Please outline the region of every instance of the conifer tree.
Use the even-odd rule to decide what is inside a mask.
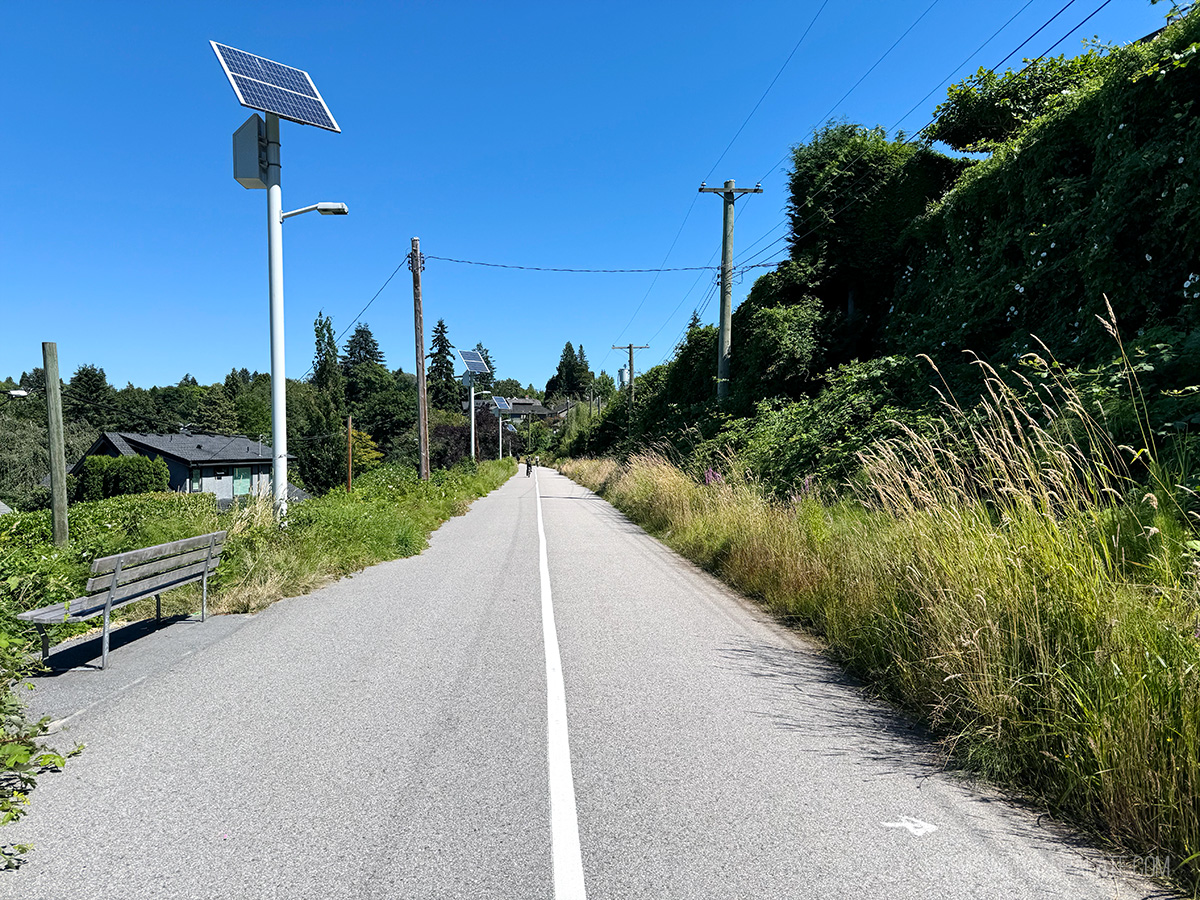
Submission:
[[[314,324],[315,336],[315,349],[311,382],[318,391],[329,399],[333,411],[339,419],[345,410],[346,402],[345,380],[340,363],[331,318],[319,312]]]
[[[428,400],[431,407],[457,413],[461,412],[461,393],[460,386],[455,377],[455,368],[453,352],[454,346],[448,338],[448,329],[443,318],[439,319],[432,334],[430,360],[427,377]]]

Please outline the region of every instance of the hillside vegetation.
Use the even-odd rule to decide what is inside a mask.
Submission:
[[[775,612],[822,635],[847,665],[931,726],[960,765],[1026,792],[1132,854],[1162,860],[1176,882],[1200,888],[1200,550],[1196,424],[1200,423],[1200,135],[1192,108],[1200,92],[1200,14],[1192,12],[1149,41],[1034,62],[1018,72],[980,72],[950,90],[934,124],[914,141],[848,122],[831,122],[793,150],[788,258],[757,279],[733,317],[730,397],[716,400],[716,329],[695,317],[670,360],[638,376],[635,406],[620,401],[562,432],[563,471],[608,498],[638,523]]]
[[[1116,345],[1097,316],[1106,320],[1105,299],[1111,302],[1146,399],[1153,440],[1182,468],[1191,457],[1200,398],[1189,390],[1200,368],[1197,298],[1200,294],[1200,138],[1192,108],[1200,92],[1200,15],[1193,12],[1148,42],[1116,48],[1094,48],[1079,58],[1046,60],[1001,76],[983,71],[951,89],[935,125],[915,142],[850,123],[831,123],[792,151],[789,258],[763,275],[733,315],[731,397],[724,405],[715,400],[716,329],[695,318],[670,360],[638,376],[636,408],[615,401],[587,427],[569,429],[563,455],[630,453],[640,447],[667,446],[688,472],[700,474],[729,447],[767,488],[783,494],[814,478],[837,484],[857,470],[854,452],[936,413],[942,381],[968,404],[979,388],[969,360],[978,357],[1003,370],[1022,367],[1022,355],[1049,348],[1082,394],[1104,406],[1103,416],[1120,443],[1145,444],[1133,416]],[[955,158],[938,151],[934,138],[960,148],[991,151],[987,159]]]

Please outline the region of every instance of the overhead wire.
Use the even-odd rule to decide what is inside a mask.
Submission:
[[[1026,65],[1020,70],[1018,74],[1025,71],[1038,62],[1043,59],[1063,42],[1112,2],[1112,0],[1105,0],[1101,4],[1082,20],[1070,29],[1037,57],[1028,61]],[[1052,17],[1020,45],[1022,47],[1026,45],[1032,37],[1041,32],[1046,26],[1060,15],[1077,0],[1068,0],[1068,3],[1063,7]],[[768,267],[787,260],[786,256],[781,259],[769,262],[752,265],[747,265],[743,263],[737,266],[737,270],[744,270]],[[849,201],[832,215],[835,217],[853,205],[867,199],[866,195],[853,198]],[[814,227],[795,239],[801,241],[815,233],[817,229]],[[851,189],[868,177],[871,173],[865,173],[847,188]],[[936,122],[936,118],[927,123],[917,134],[921,134],[931,125]],[[845,167],[848,168],[865,154],[861,154]],[[1011,53],[994,68],[998,68],[1000,64],[1009,59],[1013,54]],[[815,196],[826,189],[822,188],[812,194]],[[761,255],[761,252],[753,257],[751,259]],[[772,243],[778,243],[778,240]]]
[[[1012,15],[970,54],[952,69],[950,73],[931,89],[894,123],[890,130],[894,130],[910,115],[951,79],[1001,33],[1035,1],[1028,0],[1025,4]],[[1058,17],[1077,0],[1068,0],[1067,4],[1028,37],[993,68],[998,68]],[[788,224],[786,218],[771,228],[742,252],[747,252],[778,228]],[[866,154],[861,154],[846,166],[851,166]],[[934,119],[916,133],[920,134],[933,123]],[[772,246],[785,238],[785,234],[767,246]],[[748,259],[753,259],[762,255],[761,251]],[[786,154],[779,162],[787,160]],[[748,261],[744,256],[740,262]],[[772,171],[780,164],[776,163]],[[824,190],[819,188],[818,193]]]
[[[829,0],[824,0],[785,60],[768,86],[749,113],[703,180],[706,182],[714,173],[742,132],[781,76],[828,4]]]
[[[1029,0],[943,79],[894,123],[891,130],[895,130],[900,124],[989,44],[1018,16],[1032,4],[1033,0]],[[1011,51],[990,70],[995,71],[1073,5],[1078,0],[1070,0]],[[1112,0],[1107,0],[1065,34],[1048,49],[1020,70],[1021,73],[1043,58],[1109,4]],[[749,257],[742,257],[738,262],[738,268],[761,268],[762,264],[750,266],[745,264],[761,256],[764,252],[760,251]],[[872,175],[868,172],[861,176],[844,190],[851,190]],[[865,150],[843,166],[848,169],[866,155]],[[915,133],[921,135],[938,120],[934,117]],[[833,188],[824,186],[814,191],[810,198],[814,198]],[[758,240],[763,239],[781,225],[786,224],[786,220],[773,227]],[[787,237],[786,233],[767,246],[772,246]],[[811,230],[796,240],[800,240],[812,234]]]
[[[757,102],[743,121],[702,182],[706,182],[715,171],[772,89],[805,40],[830,0],[823,1],[787,57]],[[657,271],[645,293],[627,322],[618,334],[612,344],[621,339],[635,320],[656,285],[659,274]],[[698,198],[698,194],[694,194],[681,224],[660,266],[665,266],[692,214]],[[612,352],[610,348],[600,362],[601,368]]]
[[[856,88],[871,74],[912,31],[928,14],[941,0],[933,0],[925,9],[892,44],[863,74],[843,95],[830,109],[821,120],[827,119]],[[743,123],[742,127],[738,131],[739,135],[742,129],[762,102],[770,88],[766,91],[755,106],[751,113]],[[787,159],[787,154],[780,161],[772,166],[771,169],[764,178],[758,180],[760,184],[777,168],[777,166]],[[732,146],[733,140],[722,154],[717,164],[714,164],[713,168],[710,172],[708,177],[711,177],[712,171],[715,171],[717,165],[724,157],[728,150]],[[815,22],[817,17],[824,8],[824,3],[805,31],[805,36],[812,27]],[[788,58],[789,62],[794,55],[800,44],[799,41]],[[771,83],[772,87],[777,80],[780,74],[782,74],[783,69],[782,67]],[[772,231],[779,226],[777,225],[770,230]],[[778,243],[778,238],[777,240],[772,243]],[[738,135],[735,134],[734,141]],[[674,316],[674,310],[671,315]],[[784,67],[788,64],[785,62]],[[801,41],[804,39],[802,35]],[[679,308],[677,304],[676,310]],[[663,330],[660,327],[659,331]],[[762,238],[757,239],[761,240]]]

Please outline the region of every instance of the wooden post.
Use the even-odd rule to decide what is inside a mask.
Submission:
[[[61,399],[61,391],[56,342],[42,342],[47,410],[53,526],[52,531],[54,545],[65,548],[68,542],[68,530],[64,433]]]
[[[348,458],[347,492],[351,492],[352,488],[352,416],[348,415],[347,420],[347,436]]]
[[[423,328],[423,318],[421,272],[424,268],[423,259],[419,247],[419,238],[413,237],[411,241],[411,251],[408,258],[408,263],[413,275],[414,318],[415,326],[419,459],[419,475],[422,480],[429,480],[430,474],[428,421]]]
[[[722,194],[724,200],[721,283],[721,301],[718,340],[718,360],[717,391],[718,399],[727,398],[729,391],[729,374],[731,350],[731,310],[734,210],[735,201],[738,195],[749,193],[762,193],[762,187],[736,189],[734,180],[727,180],[722,188],[708,188],[703,182],[699,192]]]

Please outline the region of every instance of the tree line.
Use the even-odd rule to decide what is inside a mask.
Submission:
[[[317,494],[345,481],[347,465],[347,424],[351,419],[354,472],[362,472],[383,461],[417,465],[417,405],[415,375],[387,365],[386,358],[368,323],[359,323],[339,349],[331,317],[319,313],[314,323],[314,352],[311,374],[287,382],[288,449],[298,460],[288,473],[294,481]],[[66,454],[69,465],[81,457],[102,432],[239,434],[269,441],[271,436],[270,373],[234,368],[220,381],[204,385],[188,372],[175,384],[142,388],[129,383],[120,389],[110,383],[102,366],[86,362],[62,386]],[[25,389],[27,398],[0,401],[0,500],[17,509],[43,508],[50,500],[42,482],[49,470],[44,371],[39,368],[0,380],[0,390]],[[470,455],[467,390],[456,377],[457,359],[446,322],[439,319],[433,331],[427,369],[431,462],[434,467],[447,468]],[[476,381],[479,387],[502,396],[543,398],[543,392],[510,378],[498,378],[493,354],[479,343],[475,346],[492,371]],[[498,420],[485,409],[477,410],[477,439],[481,447],[496,447]],[[506,435],[506,445],[521,453],[530,434]],[[546,446],[550,435],[539,432],[533,436]]]

